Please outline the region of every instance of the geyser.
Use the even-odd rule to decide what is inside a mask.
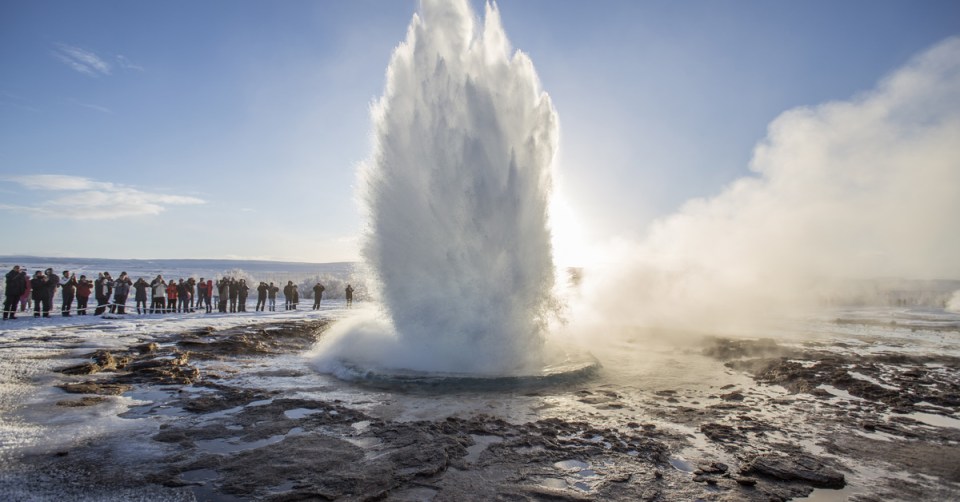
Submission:
[[[372,273],[382,308],[372,317],[341,322],[321,348],[321,361],[345,360],[370,367],[481,374],[520,373],[539,366],[545,323],[555,304],[553,297],[554,273],[548,217],[552,160],[558,144],[558,119],[549,97],[542,90],[530,59],[521,52],[512,53],[495,5],[487,4],[482,26],[465,0],[425,0],[388,65],[385,93],[372,108],[375,141],[373,154],[360,171],[361,197],[369,224],[362,253]]]

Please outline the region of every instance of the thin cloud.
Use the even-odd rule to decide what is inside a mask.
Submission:
[[[143,67],[139,65],[133,63],[130,59],[123,55],[116,55],[116,59],[120,67],[128,70],[132,70],[140,72],[144,72],[145,71]]]
[[[94,110],[103,113],[109,114],[113,114],[113,110],[103,106],[89,103],[85,103],[75,99],[71,98],[69,101],[75,105]]]
[[[117,219],[127,217],[160,214],[170,206],[206,204],[205,200],[189,196],[148,192],[110,182],[101,182],[78,176],[42,174],[7,177],[6,180],[16,183],[27,189],[48,192],[67,192],[66,194],[56,195],[40,203],[28,206],[20,205],[0,204],[0,210],[5,210],[66,219],[87,220]]]
[[[101,75],[110,75],[112,70],[111,65],[92,52],[78,47],[71,46],[64,44],[58,44],[56,49],[53,53],[58,59],[69,67],[78,72],[90,76],[97,77]]]
[[[29,99],[0,89],[0,106],[15,108],[33,112],[37,112],[41,111],[37,107],[33,106]]]

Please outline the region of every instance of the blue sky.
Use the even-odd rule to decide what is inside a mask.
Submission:
[[[0,254],[125,258],[250,258],[324,262],[356,259],[361,218],[354,199],[356,165],[370,153],[369,105],[382,91],[385,67],[418,5],[414,0],[241,2],[3,1],[0,6],[0,216],[5,224]],[[564,195],[591,240],[644,236],[652,220],[672,213],[690,198],[710,196],[747,173],[754,146],[765,137],[768,124],[787,109],[849,98],[867,90],[919,52],[960,31],[960,3],[953,1],[676,2],[526,0],[499,2],[503,23],[514,47],[529,54],[561,118],[561,151],[557,169]]]

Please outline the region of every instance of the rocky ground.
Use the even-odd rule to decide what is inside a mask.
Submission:
[[[944,500],[960,498],[960,429],[955,425],[960,408],[960,360],[949,356],[845,353],[840,347],[813,344],[786,346],[771,340],[704,339],[691,357],[712,361],[731,374],[744,375],[746,383],[696,389],[633,389],[598,381],[565,384],[558,388],[513,389],[511,396],[547,402],[564,399],[576,404],[526,421],[475,411],[422,420],[397,419],[378,411],[376,404],[363,406],[333,398],[306,398],[287,389],[250,384],[236,378],[236,369],[255,361],[304,351],[323,335],[327,321],[303,321],[215,330],[199,330],[138,340],[126,347],[80,354],[80,363],[60,366],[58,407],[96,409],[120,395],[152,396],[152,403],[129,409],[125,418],[156,418],[155,428],[98,436],[56,451],[27,453],[3,466],[0,488],[11,500],[60,499],[123,500],[470,500],[788,500],[813,494],[821,500]]]

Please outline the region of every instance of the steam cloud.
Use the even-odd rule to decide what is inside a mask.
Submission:
[[[676,213],[655,223],[645,241],[613,245],[601,266],[586,269],[582,304],[574,304],[573,318],[589,322],[604,320],[627,324],[691,327],[733,325],[764,313],[811,306],[827,295],[838,281],[862,278],[960,278],[960,69],[960,38],[950,38],[921,54],[866,93],[845,101],[787,110],[770,124],[767,137],[756,146],[750,168],[757,174],[737,180],[713,198],[690,200]]]

